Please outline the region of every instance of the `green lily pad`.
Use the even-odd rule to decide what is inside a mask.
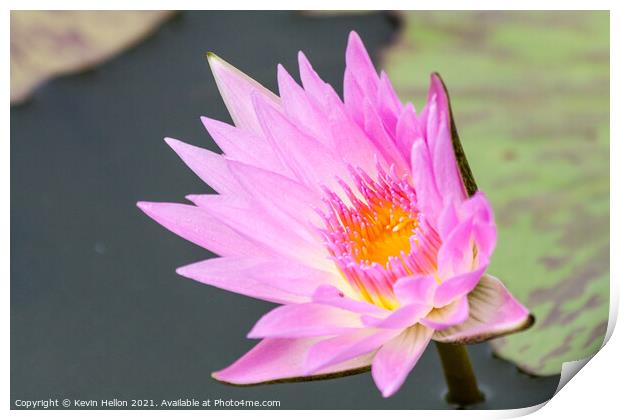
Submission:
[[[514,362],[527,372],[542,375],[559,373],[563,362],[585,358],[600,349],[606,331],[609,304],[609,12],[403,12],[403,29],[398,40],[383,56],[383,64],[401,97],[412,101],[420,108],[425,100],[429,74],[433,71],[440,72],[450,92],[455,119],[463,146],[479,187],[487,194],[494,207],[498,224],[499,240],[489,271],[503,280],[509,288],[536,316],[537,322],[530,330],[495,340],[491,343],[499,355]]]
[[[11,104],[25,101],[35,88],[47,79],[58,75],[71,73],[91,68],[138,42],[145,37],[171,16],[173,12],[163,11],[45,11],[20,10],[11,12]]]

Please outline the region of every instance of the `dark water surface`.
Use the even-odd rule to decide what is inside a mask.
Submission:
[[[437,409],[448,407],[442,399],[444,384],[436,351],[430,346],[399,393],[391,399],[382,399],[368,374],[327,381],[240,388],[221,385],[210,378],[210,373],[227,365],[255,344],[244,337],[258,317],[273,305],[205,286],[174,274],[175,267],[209,257],[208,252],[173,235],[143,215],[135,206],[137,200],[182,201],[184,194],[210,192],[161,140],[166,135],[217,150],[198,119],[202,115],[229,120],[203,55],[212,50],[274,90],[276,63],[280,62],[296,75],[296,51],[303,48],[322,77],[341,90],[347,32],[357,29],[374,58],[395,34],[394,22],[384,14],[316,18],[292,13],[257,13],[197,12],[181,14],[163,26],[155,35],[132,50],[90,72],[58,79],[39,89],[28,103],[11,109],[11,405],[18,399],[153,399],[156,403],[177,398],[255,400],[279,400],[284,409],[309,408]],[[469,348],[481,385],[488,398],[481,408],[516,408],[534,405],[550,398],[560,377],[532,378],[517,372],[515,366],[492,357],[488,344]]]

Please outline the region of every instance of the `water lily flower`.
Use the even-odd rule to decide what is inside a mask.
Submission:
[[[351,32],[347,46],[343,102],[332,87],[320,79],[303,52],[298,55],[301,86],[279,65],[277,72],[279,97],[215,55],[209,54],[209,62],[221,94],[235,126],[203,117],[204,126],[224,153],[218,154],[169,138],[165,139],[183,161],[219,194],[187,195],[192,204],[141,202],[137,205],[150,217],[178,235],[221,256],[178,268],[178,274],[232,292],[281,304],[260,318],[247,337],[262,340],[250,351],[228,367],[212,374],[215,379],[232,384],[252,384],[284,380],[338,376],[372,367],[372,377],[385,398],[399,389],[431,340],[447,343],[475,342],[524,328],[529,318],[528,310],[518,302],[497,278],[485,273],[496,243],[496,227],[491,207],[483,192],[468,193],[455,154],[448,96],[439,77],[432,74],[427,102],[421,113],[399,100],[386,74],[376,71],[357,33]]]

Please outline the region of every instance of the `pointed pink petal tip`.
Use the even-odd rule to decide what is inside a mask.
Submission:
[[[213,53],[208,53],[208,61],[219,91],[226,106],[234,122],[236,127],[245,129],[260,135],[261,129],[256,118],[251,99],[252,94],[255,93],[262,95],[267,100],[277,106],[279,102],[279,98],[259,83],[253,79]]]
[[[143,201],[140,201],[136,203],[136,206],[145,213],[148,214],[149,211],[151,207],[151,203]]]
[[[169,137],[165,137],[164,140],[173,150],[177,150],[178,147],[182,145],[182,142],[176,139]]]
[[[428,96],[429,102],[433,95],[437,95],[437,99],[441,107],[447,105],[447,93],[445,89],[441,78],[438,72],[432,72],[430,78],[430,82]]]
[[[361,46],[363,49],[363,41],[362,41],[360,36],[359,35],[355,30],[351,30],[349,33],[348,40],[349,45]]]

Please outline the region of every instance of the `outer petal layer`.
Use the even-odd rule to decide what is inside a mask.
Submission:
[[[320,185],[326,185],[334,188],[337,184],[335,177],[339,175],[347,178],[348,174],[345,163],[329,149],[316,140],[301,131],[279,110],[261,96],[253,95],[254,105],[261,126],[265,136],[281,159],[288,167],[300,183],[304,184],[309,188],[314,188],[317,192],[321,192]]]
[[[375,351],[382,345],[394,337],[399,334],[400,330],[383,330],[370,328],[366,328],[354,332],[323,340],[311,347],[306,358],[304,366],[304,371],[309,374],[313,374],[331,366],[335,366],[344,361]]]
[[[443,307],[449,304],[455,300],[467,294],[475,288],[486,269],[486,265],[473,270],[448,279],[437,288],[434,297],[434,307]]]
[[[250,238],[256,243],[260,243],[266,249],[271,250],[272,255],[276,254],[299,262],[328,270],[333,269],[333,263],[327,259],[327,252],[303,235],[304,231],[290,229],[283,218],[279,218],[253,202],[239,202],[238,197],[219,195],[200,195],[196,196],[187,196],[202,210],[224,224]]]
[[[392,329],[403,329],[418,322],[423,317],[427,315],[432,308],[431,304],[424,302],[426,303],[412,303],[401,307],[392,312],[391,314],[383,319],[379,319],[371,316],[364,316],[362,319],[367,326]]]
[[[291,338],[320,336],[341,334],[363,326],[358,314],[332,306],[314,303],[295,304],[280,306],[267,313],[258,321],[248,335],[249,338],[261,338],[274,337]]]
[[[175,139],[170,138],[166,138],[165,141],[179,156],[193,172],[197,175],[206,183],[216,191],[220,193],[235,193],[236,181],[230,173],[227,167],[226,160],[223,156],[205,149],[190,145]]]
[[[409,373],[413,368],[419,359],[429,342],[434,331],[419,324],[409,328],[396,337],[385,344],[377,353],[372,364],[372,375],[375,382],[384,397],[388,397],[392,395],[401,387]]]
[[[269,102],[279,107],[280,100],[276,95],[242,72],[219,57],[214,54],[208,53],[208,60],[219,90],[226,106],[234,122],[236,127],[250,131],[256,134],[261,134],[261,130],[252,103],[252,95],[259,95]]]
[[[225,225],[198,207],[183,204],[171,203],[138,202],[137,206],[149,216],[166,228],[185,239],[222,256],[264,256],[270,254],[262,246]]]
[[[241,162],[287,176],[291,176],[290,171],[283,165],[270,145],[265,139],[258,135],[246,130],[212,119],[205,117],[201,117],[202,122],[206,129],[228,159]]]
[[[227,257],[223,258],[215,258],[188,265],[177,269],[178,274],[215,287],[252,297],[277,303],[296,303],[309,302],[313,292],[322,285],[337,284],[338,280],[332,273],[313,269],[282,258],[252,257]]]
[[[468,300],[466,297],[460,297],[448,305],[443,307],[434,309],[424,318],[419,322],[422,324],[435,330],[442,330],[454,325],[459,324],[467,320],[469,315]]]
[[[437,286],[437,282],[433,276],[407,276],[399,279],[394,286],[395,293],[398,299],[401,304],[418,303],[432,303]]]
[[[427,111],[427,133],[428,144],[431,155],[434,173],[438,189],[443,197],[451,197],[459,202],[463,201],[466,197],[463,183],[459,171],[452,142],[448,96],[438,75],[432,73],[428,96]]]
[[[527,328],[533,323],[533,318],[525,307],[515,299],[499,280],[489,275],[484,275],[476,287],[467,297],[469,304],[469,318],[463,323],[434,333],[433,339],[442,342],[471,343],[478,342]]]
[[[228,162],[228,168],[232,174],[243,188],[245,194],[254,197],[262,206],[275,215],[289,217],[301,224],[300,229],[315,231],[314,224],[318,224],[320,219],[315,209],[323,204],[320,196],[300,183],[271,171],[265,170],[238,162]]]
[[[268,382],[280,382],[325,379],[367,371],[374,353],[370,353],[359,356],[322,370],[318,371],[313,376],[305,375],[303,367],[305,356],[309,348],[317,342],[318,338],[303,338],[299,339],[267,339],[263,340],[251,350],[227,368],[213,373],[212,377],[219,381],[237,385],[250,385]]]

